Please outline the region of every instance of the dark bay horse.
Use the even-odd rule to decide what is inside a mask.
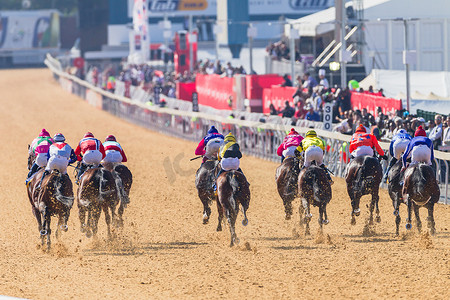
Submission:
[[[32,211],[37,220],[41,238],[42,246],[47,238],[47,250],[49,250],[51,245],[50,234],[51,236],[51,228],[50,224],[51,220],[51,216],[58,216],[58,226],[55,234],[58,239],[61,230],[66,232],[68,229],[67,223],[74,200],[72,182],[67,174],[63,175],[58,171],[54,170],[48,175],[43,180],[40,188],[37,187],[41,180],[44,170],[40,169],[29,183],[27,187],[28,196],[32,207]]]
[[[370,156],[362,156],[353,159],[347,167],[346,175],[347,191],[351,200],[352,210],[351,217],[352,215],[351,224],[355,226],[356,222],[355,216],[360,216],[360,200],[362,196],[370,194],[372,198],[370,205],[370,210],[369,225],[373,225],[373,211],[376,206],[376,221],[379,222],[381,221],[378,204],[379,198],[379,186],[383,177],[381,164],[377,158]]]
[[[216,169],[220,161],[216,160],[208,160],[204,162],[196,172],[195,185],[197,189],[199,197],[204,207],[203,212],[203,224],[208,224],[211,213],[211,209],[209,206],[213,200],[217,200],[214,191],[213,186],[217,172]]]
[[[277,189],[280,196],[283,201],[283,204],[285,208],[285,219],[288,220],[292,217],[292,201],[297,197],[298,193],[298,178],[300,170],[299,167],[299,160],[296,158],[288,157],[277,167],[276,172],[275,178],[277,185]]]
[[[393,204],[394,209],[393,213],[395,217],[396,229],[396,235],[399,236],[399,227],[401,220],[400,214],[399,213],[399,209],[400,205],[403,201],[403,197],[401,181],[402,181],[405,173],[401,172],[402,166],[402,159],[396,162],[389,172],[388,177],[388,191]]]
[[[413,207],[416,218],[418,231],[420,232],[422,226],[419,214],[419,208],[425,206],[428,210],[428,226],[431,234],[435,234],[435,224],[433,212],[434,212],[434,205],[439,201],[440,195],[440,190],[435,177],[435,173],[432,168],[432,167],[426,164],[421,163],[419,164],[412,164],[405,170],[405,178],[402,193],[408,208],[408,217],[406,221],[406,228],[411,230],[411,211]]]
[[[313,165],[300,171],[298,180],[299,194],[302,202],[299,207],[300,217],[300,226],[306,223],[305,235],[309,235],[310,233],[309,223],[311,219],[312,215],[310,211],[310,205],[319,207],[319,216],[318,221],[321,232],[323,228],[323,224],[328,224],[329,222],[326,211],[326,207],[332,197],[332,191],[330,183],[325,170],[313,164]]]
[[[111,231],[110,229],[111,217],[108,210],[111,210],[113,220],[116,220],[115,209],[119,201],[117,194],[115,180],[111,172],[104,168],[100,167],[87,169],[80,179],[77,193],[79,213],[79,217],[81,225],[81,232],[86,234],[88,238],[97,234],[98,228],[98,222],[102,209],[105,214],[105,220],[107,225],[108,237],[111,238]],[[86,212],[88,216],[86,221]]]
[[[246,213],[249,207],[250,197],[250,192],[249,185],[245,177],[241,172],[235,171],[225,171],[217,178],[217,186],[218,198],[217,205],[219,214],[217,231],[222,231],[222,221],[225,214],[230,228],[231,237],[230,248],[236,243],[240,243],[235,232],[235,224],[239,210],[239,206],[241,203],[244,216],[242,223],[245,227],[248,223],[248,221]]]
[[[124,210],[129,202],[130,202],[129,198],[129,194],[132,186],[133,178],[131,171],[124,165],[119,163],[102,163],[102,166],[106,169],[111,172],[114,178],[116,186],[117,196],[120,200],[120,204],[117,213],[118,213],[117,226],[123,227],[123,214]]]

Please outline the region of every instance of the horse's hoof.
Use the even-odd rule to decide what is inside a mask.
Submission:
[[[411,230],[412,226],[411,223],[407,223],[406,225],[406,229],[409,230]]]
[[[86,231],[86,225],[82,224],[80,228],[80,232],[83,233],[87,232]]]
[[[241,243],[240,242],[240,239],[237,237],[234,238],[234,243],[237,244]]]
[[[381,217],[380,216],[376,216],[376,222],[379,223],[381,222]]]
[[[219,231],[217,232],[222,231],[222,227],[217,227],[216,231]]]
[[[393,216],[399,216],[399,211],[398,210],[394,210],[393,214],[395,215]]]
[[[41,236],[43,236],[47,235],[47,230],[41,230],[40,233]]]
[[[285,220],[290,220],[291,219],[291,215],[289,214],[285,214]]]
[[[203,218],[203,223],[204,225],[208,224],[209,220],[208,218]]]
[[[91,238],[92,236],[92,232],[90,231],[86,231],[86,234],[85,234],[87,238]]]
[[[62,225],[60,226],[61,230],[63,230],[65,232],[69,231],[68,230],[68,226],[66,225]]]
[[[242,222],[243,227],[244,226],[247,226],[248,224],[248,219],[244,219]]]
[[[329,224],[329,220],[327,219],[326,219],[322,221],[322,224],[326,225]]]
[[[361,211],[360,208],[358,208],[354,210],[353,213],[354,215],[359,216]]]

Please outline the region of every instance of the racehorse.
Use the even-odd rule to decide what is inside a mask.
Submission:
[[[250,192],[249,185],[244,175],[240,172],[231,170],[224,172],[218,177],[217,182],[218,202],[217,200],[218,214],[219,214],[217,231],[222,231],[222,221],[225,214],[230,227],[231,238],[230,247],[231,247],[236,243],[240,243],[235,232],[235,224],[239,210],[239,204],[241,204],[244,217],[242,223],[245,227],[248,223],[246,212],[249,208],[250,196]]]
[[[280,196],[283,202],[285,209],[285,219],[288,220],[292,217],[292,202],[297,196],[298,192],[298,188],[299,164],[298,158],[288,157],[277,167],[276,172],[275,178],[277,185],[277,189]]]
[[[306,223],[305,235],[309,235],[310,233],[309,223],[311,219],[312,215],[310,211],[310,205],[317,206],[319,207],[319,216],[318,220],[321,232],[323,229],[323,224],[328,224],[329,222],[326,211],[326,207],[332,197],[332,192],[330,183],[325,170],[323,168],[316,166],[315,162],[309,167],[301,170],[298,179],[299,194],[302,202],[299,207],[300,219],[300,226]]]
[[[60,235],[60,230],[64,231],[68,230],[67,222],[70,214],[70,210],[73,205],[74,198],[73,194],[72,183],[68,175],[64,175],[58,171],[54,170],[48,175],[43,180],[40,188],[37,187],[41,181],[44,170],[41,168],[31,180],[27,186],[27,190],[33,213],[37,220],[40,233],[42,246],[47,238],[47,250],[49,250],[51,246],[51,239],[50,241],[51,229],[50,224],[52,216],[58,215],[58,226],[55,234],[58,239]]]
[[[104,168],[100,167],[91,167],[85,171],[80,179],[77,193],[79,213],[79,217],[81,225],[80,229],[82,233],[85,233],[88,238],[97,234],[98,228],[98,222],[102,208],[105,214],[105,219],[107,226],[108,237],[111,238],[111,233],[110,228],[111,218],[109,214],[109,208],[111,212],[114,222],[116,218],[115,209],[119,201],[117,194],[115,180],[111,172]],[[88,216],[86,221],[86,212]]]
[[[124,165],[119,163],[102,163],[103,167],[111,172],[114,178],[116,186],[117,195],[120,200],[119,208],[117,212],[118,214],[117,225],[121,227],[123,226],[123,214],[124,210],[129,202],[129,195],[131,188],[133,180],[131,171]]]
[[[401,172],[402,166],[402,161],[400,158],[394,165],[389,172],[388,177],[388,191],[393,204],[394,210],[394,216],[396,217],[395,221],[396,225],[396,235],[399,236],[399,227],[401,220],[400,214],[399,213],[399,209],[400,205],[403,201],[402,187],[401,182],[404,178],[404,174],[405,173]]]
[[[381,223],[381,218],[379,214],[379,209],[378,205],[379,197],[379,186],[381,182],[383,174],[381,165],[379,161],[376,157],[368,156],[359,156],[361,157],[354,158],[347,167],[346,178],[347,188],[348,194],[351,200],[352,210],[351,216],[352,214],[351,224],[355,226],[356,222],[355,216],[360,216],[360,210],[359,206],[360,202],[360,198],[364,195],[370,194],[372,198],[370,205],[370,210],[369,225],[373,225],[373,211],[376,206],[376,221]]]
[[[435,234],[435,223],[433,214],[434,210],[434,204],[438,202],[440,197],[440,190],[435,177],[435,173],[430,165],[422,163],[412,163],[405,171],[405,178],[402,193],[408,208],[408,217],[406,221],[406,228],[411,230],[411,211],[413,207],[416,218],[418,231],[420,232],[422,226],[419,214],[419,208],[425,206],[428,210],[428,226],[431,234]]]
[[[204,162],[196,172],[195,185],[197,189],[199,198],[202,202],[204,208],[203,211],[203,224],[208,224],[211,213],[211,210],[209,206],[213,200],[217,199],[214,192],[213,186],[215,179],[217,170],[216,169],[219,163],[218,160],[208,160]]]

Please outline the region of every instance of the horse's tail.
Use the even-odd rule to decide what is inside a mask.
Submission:
[[[366,157],[363,163],[357,172],[355,190],[355,192],[360,193],[362,193],[364,189],[365,189],[373,184],[375,180],[375,178],[374,173],[373,175],[371,171],[372,170],[376,167],[374,163],[375,158],[371,157]],[[366,174],[370,174],[372,175],[364,175]]]
[[[64,174],[60,173],[59,173],[56,178],[55,187],[55,198],[60,202],[70,208],[73,206],[74,198],[73,196],[65,196],[62,191],[65,186],[64,178]]]
[[[109,188],[107,184],[108,183],[107,174],[108,171],[106,169],[100,168],[98,170],[99,188],[99,201],[104,201],[106,196],[107,196],[114,192],[109,185]]]
[[[115,181],[118,198],[120,199],[122,205],[126,205],[130,203],[129,197],[125,191],[125,190],[122,179],[121,178],[117,172],[113,171],[112,174]]]

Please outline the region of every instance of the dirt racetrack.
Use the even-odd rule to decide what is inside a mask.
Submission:
[[[274,175],[277,164],[246,156],[242,160],[242,167],[251,183],[252,197],[248,213],[249,226],[241,226],[242,214],[238,215],[237,230],[241,245],[230,249],[228,228],[216,233],[217,215],[215,204],[210,224],[202,225],[202,207],[194,186],[194,173],[200,162],[189,162],[196,144],[173,138],[138,127],[89,106],[86,102],[62,90],[46,69],[0,70],[0,122],[3,141],[0,145],[0,295],[39,299],[57,298],[62,299],[170,299],[209,298],[248,299],[257,298],[296,299],[343,298],[358,299],[401,298],[424,299],[450,299],[450,206],[435,205],[436,235],[417,234],[414,226],[411,234],[405,234],[405,205],[401,207],[401,237],[395,237],[391,200],[384,189],[381,193],[380,206],[382,219],[371,235],[364,231],[368,197],[362,198],[362,212],[355,226],[350,226],[350,202],[342,179],[337,179],[333,189],[333,198],[328,207],[330,224],[324,227],[325,236],[316,235],[318,209],[313,207],[312,236],[305,237],[298,224],[298,199],[293,220],[285,221],[282,203],[276,191]],[[26,176],[27,146],[44,126],[52,134],[62,132],[73,147],[87,130],[103,140],[108,134],[115,134],[129,157],[128,165],[134,176],[130,205],[125,212],[125,226],[113,241],[106,240],[105,217],[101,216],[98,240],[89,239],[80,233],[77,206],[72,209],[69,221],[69,231],[63,234],[59,242],[53,237],[53,248],[48,254],[38,248],[39,234],[26,193],[24,182]],[[426,229],[426,209],[421,209],[422,220]],[[53,218],[52,229],[57,224]],[[73,181],[72,169],[68,169]]]

